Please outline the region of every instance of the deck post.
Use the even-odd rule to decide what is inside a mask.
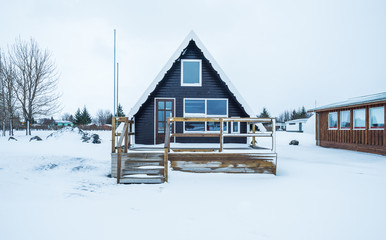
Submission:
[[[117,184],[121,183],[120,182],[121,172],[121,147],[118,148],[117,159]]]
[[[276,121],[273,117],[272,122],[272,151],[275,152],[276,152]]]
[[[252,146],[255,146],[256,142],[255,136],[253,135],[252,140]],[[254,135],[255,134],[256,128],[256,126],[254,122],[252,128],[253,133]]]
[[[168,148],[164,148],[164,172],[165,182],[168,182],[168,150],[169,152]]]
[[[115,127],[116,123],[115,121],[115,117],[112,117],[112,153],[115,153]]]
[[[223,123],[223,118],[220,118],[220,147],[219,152],[222,152],[223,148],[223,125],[224,121]]]
[[[167,121],[167,130],[165,136],[165,140],[166,138],[166,137],[168,138],[168,142],[166,143],[168,143],[167,148],[169,153],[170,151],[170,146],[171,138],[170,140],[171,136],[170,138],[171,132],[170,119],[168,116]],[[167,136],[166,135],[167,133]]]
[[[125,125],[128,127],[126,127],[124,132],[125,138],[125,146],[124,151],[126,154],[128,150],[129,138],[128,140],[129,136],[129,133],[130,125],[127,117],[125,120]]]

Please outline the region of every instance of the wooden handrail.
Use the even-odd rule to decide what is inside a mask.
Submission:
[[[165,149],[170,150],[170,138],[173,137],[219,137],[220,141],[220,146],[219,151],[221,152],[223,148],[223,142],[224,137],[252,137],[252,146],[256,145],[256,137],[272,137],[272,146],[271,150],[275,152],[276,150],[276,122],[274,118],[234,118],[214,117],[210,118],[196,117],[170,117],[167,121],[167,126],[165,134]],[[196,133],[192,132],[184,133],[170,133],[170,122],[220,122],[220,128],[219,132],[202,132]],[[229,133],[223,130],[224,122],[244,122],[248,124],[252,124],[252,133],[249,132],[245,133]],[[272,132],[256,132],[256,123],[272,123]]]

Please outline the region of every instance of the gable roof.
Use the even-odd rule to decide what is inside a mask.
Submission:
[[[351,98],[347,99],[347,100],[323,106],[308,110],[308,112],[314,111],[318,111],[336,108],[346,107],[356,105],[371,103],[377,102],[386,101],[386,92],[381,92],[383,93],[380,93]]]
[[[218,64],[197,36],[192,30],[184,40],[159,73],[140,98],[134,106],[130,111],[128,115],[129,117],[133,117],[137,113],[140,108],[145,102],[150,94],[155,90],[157,85],[164,77],[166,73],[172,66],[175,60],[178,59],[182,52],[189,44],[190,40],[194,40],[195,43],[220,76],[221,80],[226,84],[231,92],[244,109],[247,114],[254,117],[256,115],[252,110],[244,99],[234,86]]]

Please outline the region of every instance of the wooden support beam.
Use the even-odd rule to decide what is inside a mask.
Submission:
[[[254,135],[252,141],[252,146],[255,146],[256,142],[255,137]],[[253,134],[255,134],[255,132],[256,128],[255,130],[256,127],[254,123],[252,129],[253,127]]]
[[[126,118],[125,125],[126,125],[124,133],[125,141],[124,147],[124,151],[126,154],[128,150],[129,140],[129,136],[128,134],[130,126],[128,122],[128,118]]]
[[[219,152],[222,152],[223,148],[223,120],[224,119],[220,118],[220,145]]]
[[[165,182],[168,182],[168,153],[169,149],[168,148],[164,148],[164,172]]]
[[[121,174],[121,162],[122,162],[121,160],[122,156],[121,151],[121,147],[118,148],[117,161],[117,184],[121,183],[120,182]]]
[[[115,132],[116,124],[115,117],[112,117],[112,153],[115,153]]]

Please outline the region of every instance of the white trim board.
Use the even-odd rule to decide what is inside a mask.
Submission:
[[[150,93],[154,91],[158,83],[162,80],[166,73],[172,66],[175,60],[179,57],[181,53],[189,44],[190,40],[194,40],[199,49],[200,48],[204,55],[209,61],[220,76],[221,79],[225,82],[229,89],[234,95],[246,112],[250,117],[255,117],[256,113],[252,110],[242,96],[237,90],[234,86],[221,68],[197,36],[192,30],[186,37],[172,56],[156,77],[130,111],[128,115],[130,117],[134,116],[138,111],[142,105],[147,99],[149,97]]]

